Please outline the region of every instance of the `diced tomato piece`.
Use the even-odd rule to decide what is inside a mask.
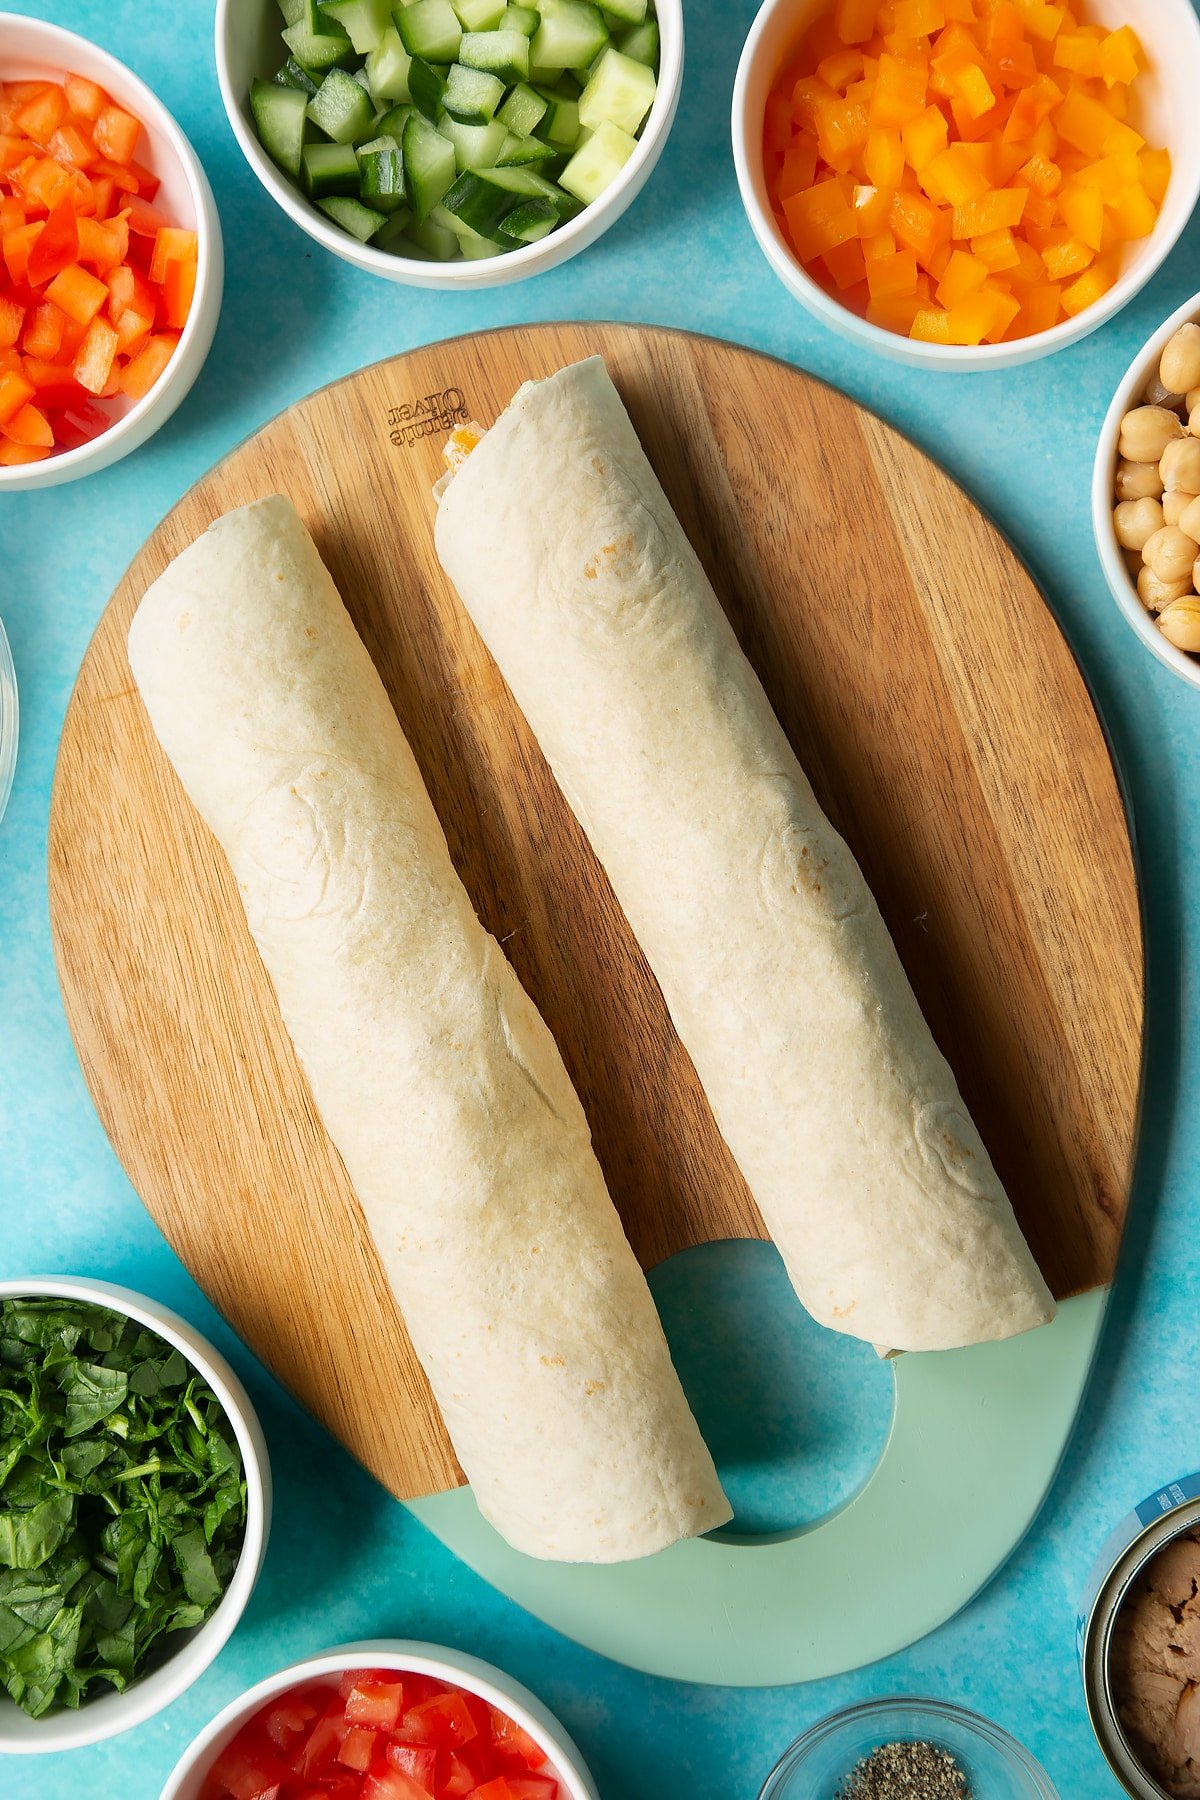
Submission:
[[[518,1756],[531,1768],[540,1768],[547,1760],[546,1754],[531,1735],[499,1709],[490,1708],[490,1724],[492,1740],[496,1747],[505,1753]]]
[[[6,438],[15,443],[47,447],[52,447],[55,441],[54,432],[45,414],[32,403],[26,403],[0,430]]]
[[[43,147],[47,145],[66,117],[68,109],[67,96],[62,88],[51,84],[41,93],[27,103],[17,115],[15,122],[19,129],[35,142]]]
[[[133,115],[112,103],[101,109],[94,123],[93,134],[97,149],[103,157],[119,165],[127,165],[132,161],[140,132],[140,123]]]
[[[434,1792],[436,1767],[439,1753],[431,1747],[400,1743],[394,1741],[387,1744],[386,1757],[388,1764],[404,1773],[425,1787],[431,1796]]]
[[[438,1800],[465,1800],[473,1793],[475,1786],[475,1777],[468,1765],[458,1754],[451,1752],[448,1758],[445,1772],[437,1792]]]
[[[65,78],[64,89],[70,112],[89,121],[94,121],[108,101],[105,91],[96,83],[88,78],[69,73]]]
[[[368,1775],[361,1787],[359,1800],[431,1800],[430,1790],[399,1769],[389,1766]]]
[[[118,348],[117,333],[105,319],[97,317],[92,322],[76,355],[73,367],[75,378],[83,388],[95,395],[104,394],[108,386]]]
[[[149,274],[152,282],[162,283],[172,262],[195,261],[198,254],[197,237],[195,232],[172,227],[164,227],[157,233]]]
[[[27,280],[35,287],[43,286],[74,262],[79,251],[79,222],[70,200],[64,198],[52,207],[42,231],[30,248],[27,263]]]
[[[351,1689],[345,1697],[345,1716],[352,1724],[369,1726],[375,1729],[391,1730],[399,1718],[403,1696],[403,1687],[401,1681],[384,1681],[364,1676]]]
[[[477,1787],[471,1800],[557,1800],[560,1785],[554,1778],[535,1775],[498,1776]]]
[[[338,1760],[348,1767],[364,1773],[370,1768],[378,1733],[361,1725],[353,1725],[346,1733],[338,1750]]]
[[[340,1703],[335,1701],[317,1721],[300,1751],[293,1760],[293,1769],[309,1781],[336,1765],[337,1753],[347,1729]],[[154,339],[127,367],[122,374],[122,390],[138,398],[152,386],[165,364],[165,360],[144,386],[138,371],[145,358],[150,357]]]
[[[448,1689],[422,1702],[404,1714],[403,1733],[405,1741],[421,1743],[448,1743],[460,1746],[478,1736],[478,1727],[462,1694],[458,1690]]]
[[[214,1800],[264,1800],[272,1794],[277,1797],[288,1773],[272,1754],[248,1741],[249,1733],[243,1729],[219,1755],[212,1766],[206,1782],[206,1793],[212,1795]]]
[[[76,264],[72,264],[56,275],[46,288],[45,295],[71,319],[86,325],[90,323],[108,298],[108,290],[102,282]]]
[[[266,1714],[264,1725],[267,1735],[278,1748],[285,1750],[293,1748],[298,1734],[316,1717],[316,1709],[302,1700],[286,1696]]]
[[[33,399],[36,390],[24,373],[10,371],[0,375],[0,424],[7,424],[26,403]]]
[[[45,447],[14,444],[6,440],[0,440],[0,468],[35,463],[50,457],[51,450]]]

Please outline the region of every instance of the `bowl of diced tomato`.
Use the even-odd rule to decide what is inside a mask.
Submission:
[[[739,186],[751,227],[772,269],[807,309],[838,331],[893,358],[945,370],[985,370],[1032,360],[1076,341],[1112,317],[1145,285],[1182,234],[1200,197],[1200,27],[1191,0],[765,0],[744,46],[735,86],[732,136]]]
[[[597,1800],[596,1790],[571,1739],[536,1697],[498,1669],[454,1650],[418,1642],[391,1640],[350,1645],[287,1668],[258,1684],[224,1710],[192,1743],[166,1782],[160,1800],[325,1800],[529,1800]]]
[[[173,413],[202,368],[215,332],[223,285],[222,239],[213,195],[198,159],[177,123],[147,87],[121,63],[75,34],[41,21],[0,12],[0,490],[54,485],[106,467],[144,442]]]

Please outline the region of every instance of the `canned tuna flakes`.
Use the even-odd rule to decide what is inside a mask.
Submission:
[[[1100,1746],[1116,1776],[1134,1800],[1200,1800],[1200,1472],[1180,1479],[1147,1498],[1114,1530],[1097,1559],[1077,1624],[1077,1638],[1089,1715]]]

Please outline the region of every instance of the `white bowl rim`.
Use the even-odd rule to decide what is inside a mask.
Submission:
[[[1155,371],[1163,349],[1182,324],[1200,320],[1200,292],[1182,303],[1146,341],[1130,363],[1113,396],[1100,431],[1093,470],[1092,491],[1093,530],[1098,556],[1110,591],[1126,619],[1146,647],[1177,676],[1196,687],[1200,687],[1200,660],[1167,641],[1140,601],[1115,536],[1112,517],[1116,502],[1114,488],[1120,421],[1140,395],[1151,372]]]
[[[237,1626],[261,1573],[270,1528],[271,1480],[262,1429],[255,1408],[237,1376],[213,1345],[188,1321],[151,1298],[117,1284],[88,1277],[37,1274],[0,1280],[0,1298],[60,1298],[106,1307],[125,1314],[171,1343],[211,1386],[237,1438],[247,1487],[247,1515],[243,1544],[229,1585],[211,1616],[155,1670],[131,1683],[123,1693],[107,1693],[73,1711],[59,1711],[35,1722],[37,1735],[9,1736],[2,1723],[4,1711],[13,1704],[0,1694],[0,1754],[56,1753],[109,1739],[141,1724],[178,1698],[210,1666]],[[109,1721],[87,1728],[88,1712],[103,1701]]]
[[[44,460],[54,466],[56,485],[86,473],[94,459],[138,427],[170,388],[173,366],[185,367],[185,353],[200,330],[203,310],[200,301],[212,275],[223,268],[219,219],[204,168],[188,138],[170,112],[137,73],[95,42],[56,23],[0,10],[0,33],[14,25],[46,40],[48,60],[67,74],[71,69],[70,55],[78,46],[94,68],[114,73],[121,84],[129,84],[137,95],[138,118],[149,136],[162,136],[172,148],[183,172],[195,206],[198,247],[196,294],[170,365],[144,396],[92,440]],[[24,485],[33,469],[43,468],[44,463],[0,468],[0,487]]]
[[[323,217],[268,156],[242,116],[239,96],[233,86],[225,46],[227,23],[234,10],[270,0],[217,0],[214,23],[216,68],[224,109],[241,150],[262,186],[285,214],[323,248],[365,270],[386,275],[397,268],[415,271],[443,288],[477,286],[488,271],[513,271],[512,282],[545,268],[549,246],[555,250],[555,263],[568,259],[577,240],[590,231],[582,250],[613,223],[624,208],[612,209],[631,186],[639,187],[642,171],[658,156],[673,125],[682,80],[684,29],[682,0],[654,0],[660,28],[665,16],[670,26],[661,32],[656,95],[633,154],[608,189],[545,239],[492,257],[439,263],[360,244]]]
[[[992,345],[964,346],[925,344],[889,331],[854,313],[810,278],[792,252],[781,243],[755,195],[746,149],[748,140],[747,95],[753,67],[766,31],[790,0],[762,0],[744,43],[735,77],[731,113],[731,136],[738,189],[751,230],[770,266],[796,299],[831,328],[889,358],[947,372],[980,372],[1041,358],[1082,339],[1117,315],[1156,274],[1184,233],[1200,199],[1200,156],[1186,173],[1190,204],[1173,236],[1162,235],[1161,247],[1147,255],[1145,263],[1125,271],[1103,297],[1075,317],[1033,336]],[[1189,0],[1159,0],[1159,5],[1174,7],[1179,28],[1190,31],[1200,57],[1200,19]],[[1184,179],[1184,165],[1173,157],[1171,181]]]
[[[181,1788],[232,1725],[243,1723],[269,1699],[303,1683],[365,1665],[429,1675],[469,1690],[507,1714],[546,1749],[566,1790],[564,1800],[596,1800],[596,1792],[577,1745],[535,1694],[500,1669],[468,1653],[421,1640],[373,1639],[340,1646],[288,1665],[254,1685],[224,1707],[189,1744],[167,1778],[159,1800],[176,1800]]]

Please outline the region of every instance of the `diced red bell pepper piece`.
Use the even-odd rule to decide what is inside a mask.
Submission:
[[[112,103],[102,108],[94,123],[93,132],[96,147],[101,156],[119,165],[127,165],[132,161],[140,132],[140,123],[133,115]]]
[[[107,96],[103,88],[86,77],[69,73],[64,80],[64,89],[69,109],[75,115],[93,122],[107,103]]]
[[[51,208],[43,230],[31,246],[27,262],[27,279],[32,286],[42,287],[76,261],[80,243],[79,222],[70,200],[64,198]]]
[[[108,291],[103,282],[76,264],[71,264],[56,275],[46,288],[45,295],[71,319],[85,325],[89,325],[108,298]]]
[[[16,344],[21,335],[26,320],[26,307],[13,300],[0,298],[0,348],[8,348]]]
[[[12,418],[0,427],[0,431],[9,441],[20,444],[52,448],[55,441],[54,432],[45,414],[31,402],[27,402]]]
[[[95,395],[103,395],[108,387],[118,347],[117,333],[105,319],[97,317],[92,322],[76,355],[73,367],[75,378],[83,388]]]
[[[43,147],[47,145],[66,117],[68,108],[67,96],[61,87],[50,84],[38,95],[29,101],[16,116],[15,122],[19,129],[35,142]]]

